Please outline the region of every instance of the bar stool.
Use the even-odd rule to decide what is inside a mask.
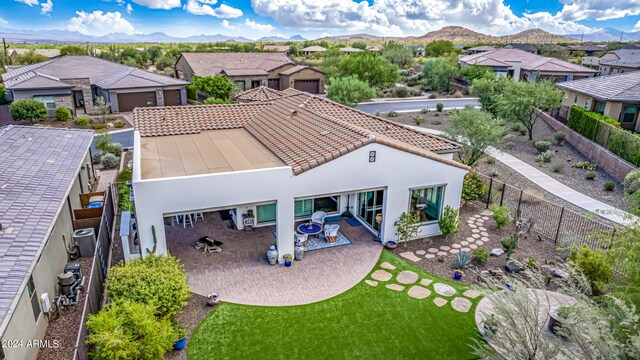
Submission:
[[[183,216],[182,214],[183,220],[183,229],[184,227],[185,229],[188,222],[190,226],[193,227],[193,221],[191,215],[192,214],[184,214]]]
[[[176,216],[172,217],[171,226],[174,226],[174,222],[175,223],[179,225],[182,222],[181,217],[182,219],[182,215],[174,215]]]
[[[203,220],[204,220],[203,212],[197,212],[193,214],[194,216],[194,220],[197,222],[199,218]]]

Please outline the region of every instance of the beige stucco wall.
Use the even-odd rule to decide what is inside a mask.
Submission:
[[[194,74],[193,70],[191,68],[185,59],[181,56],[178,60],[175,66],[176,66],[176,78],[191,81]]]
[[[593,98],[589,96],[571,91],[565,90],[566,94],[562,100],[562,105],[570,107],[576,105],[574,106],[579,106],[584,108],[586,99],[589,101],[589,111],[593,103]],[[576,95],[578,98],[576,103],[575,99]]]
[[[297,65],[292,63],[290,64],[286,64],[277,68],[271,70],[268,75],[268,79],[279,79],[280,77],[280,73],[281,73]]]
[[[36,295],[39,299],[42,294],[47,293],[51,302],[53,302],[58,290],[57,281],[57,274],[63,271],[65,264],[69,261],[64,240],[68,244],[72,244],[73,228],[73,223],[68,201],[65,199],[52,230],[45,244],[32,272],[33,279],[36,290]],[[2,343],[6,345],[5,341],[11,340],[22,341],[23,347],[3,347],[7,360],[20,359],[29,360],[37,358],[38,347],[26,347],[28,340],[42,340],[49,322],[46,315],[41,312],[36,321],[26,286],[13,313],[6,316],[11,316],[5,332],[2,336]],[[88,185],[92,178],[93,171],[86,172],[87,165],[91,169],[90,156],[88,152],[83,162],[85,169],[80,169],[79,173],[70,190],[69,199],[73,207],[79,207],[79,193],[88,191]],[[90,269],[81,269],[84,273]]]

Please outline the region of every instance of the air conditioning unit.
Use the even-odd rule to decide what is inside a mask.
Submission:
[[[95,254],[96,240],[95,232],[93,228],[85,228],[76,230],[73,235],[74,242],[78,249],[79,255],[81,257],[91,257]]]
[[[45,313],[49,313],[50,311],[51,305],[48,293],[44,293],[40,296],[40,300],[42,311]]]

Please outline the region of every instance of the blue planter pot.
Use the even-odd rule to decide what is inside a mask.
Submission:
[[[456,280],[460,280],[462,278],[462,274],[456,273],[454,273],[454,279]]]
[[[291,265],[291,261],[289,260],[285,260],[284,264],[286,268],[287,267],[290,267]]]
[[[184,349],[187,343],[187,339],[185,336],[184,338],[174,343],[174,346],[173,346],[175,350],[180,350]]]

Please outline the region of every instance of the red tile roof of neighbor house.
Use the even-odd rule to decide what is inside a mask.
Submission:
[[[509,49],[501,48],[498,49],[460,57],[459,61],[472,65],[473,64],[489,66],[511,66],[508,62],[519,62],[523,70],[550,72],[592,73],[597,73],[597,70],[584,67],[555,58],[546,57],[516,49]]]
[[[467,170],[466,166],[437,154],[460,150],[460,145],[450,140],[416,131],[408,127],[305,93],[294,90],[287,95],[274,99],[246,104],[144,108],[136,108],[133,113],[136,128],[142,137],[193,134],[208,130],[236,128],[244,128],[286,164],[292,167],[294,174],[299,174],[369,144],[378,143]]]
[[[275,53],[183,53],[181,56],[188,64],[197,76],[212,76],[220,73],[224,71],[227,75],[233,76],[238,75],[253,75],[249,69],[253,69],[253,71],[261,70],[260,74],[265,74],[270,71],[284,65],[294,63],[283,53]]]

